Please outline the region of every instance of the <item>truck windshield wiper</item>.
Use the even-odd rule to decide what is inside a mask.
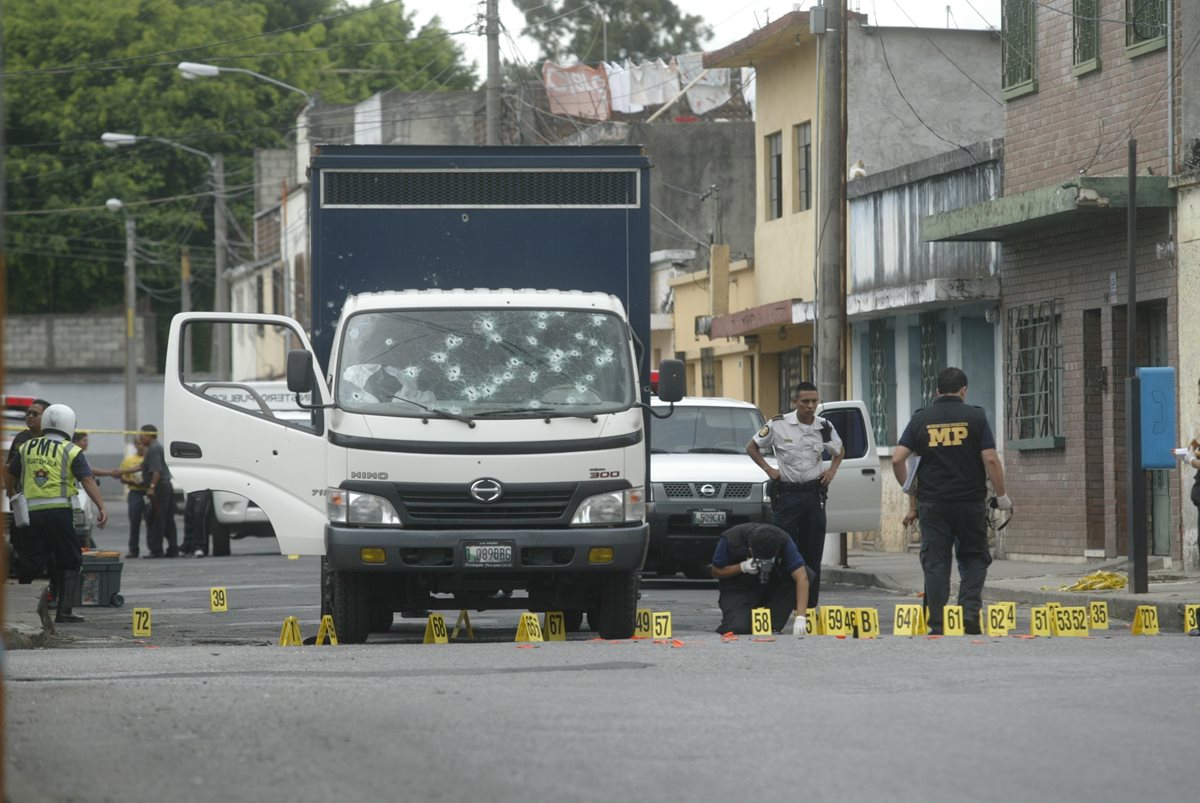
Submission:
[[[739,450],[720,447],[693,447],[688,450],[689,453],[725,454],[740,454]]]
[[[410,399],[398,397],[394,401],[401,401],[412,405],[435,416],[457,420],[474,427],[474,422],[471,417],[439,408],[430,407]]]
[[[571,417],[582,418],[591,420],[596,418],[596,413],[574,413],[543,408],[523,407],[515,407],[502,409],[482,411],[475,414],[475,418],[494,417],[505,415],[530,414],[534,417],[555,418]]]

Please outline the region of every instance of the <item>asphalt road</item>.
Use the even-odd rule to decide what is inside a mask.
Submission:
[[[673,612],[674,640],[601,642],[585,631],[565,643],[514,645],[517,611],[476,614],[477,642],[422,647],[423,621],[396,618],[391,631],[355,647],[274,647],[284,616],[298,615],[306,636],[316,632],[317,560],[279,557],[271,540],[242,540],[230,558],[127,561],[122,587],[125,608],[82,608],[88,622],[69,628],[78,639],[67,649],[10,652],[6,659],[8,799],[13,801],[310,800],[748,800],[798,797],[826,800],[1194,799],[1192,775],[1200,718],[1195,690],[1198,640],[1175,635],[1139,639],[1122,628],[1092,639],[885,638],[868,640],[821,637],[723,641],[716,633],[715,584],[647,578],[642,605]],[[830,587],[825,603],[877,607],[888,631],[896,595],[856,588]],[[134,640],[129,627],[134,606],[153,610],[152,637]],[[226,588],[230,612],[209,611],[209,588]]]

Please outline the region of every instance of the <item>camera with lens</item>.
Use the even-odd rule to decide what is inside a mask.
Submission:
[[[754,567],[757,571],[758,577],[761,584],[765,584],[769,582],[774,566],[774,558],[754,558],[753,563]]]

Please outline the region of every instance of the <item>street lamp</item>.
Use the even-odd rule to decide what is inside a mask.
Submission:
[[[188,145],[157,136],[144,136],[114,132],[103,132],[101,139],[105,146],[113,149],[131,146],[144,141],[158,142],[204,158],[209,162],[213,186],[214,212],[215,279],[213,309],[217,312],[229,311],[229,294],[226,275],[227,213],[225,205],[225,185],[223,155],[211,154]],[[229,353],[228,330],[218,325],[214,330],[214,348],[216,352],[216,376],[221,380],[229,377]]]
[[[225,67],[202,63],[186,62],[180,62],[176,67],[185,79],[192,80],[199,78],[216,77],[223,73],[240,73],[250,75],[277,86],[303,95],[306,99],[307,105],[311,105],[313,100],[310,94],[299,88],[257,72],[248,69],[235,67]]]
[[[125,382],[125,432],[136,432],[138,428],[136,420],[137,415],[136,306],[136,265],[135,260],[136,220],[119,198],[109,198],[104,205],[112,213],[124,211],[124,220],[126,239],[125,272],[124,276],[126,321],[124,378]]]

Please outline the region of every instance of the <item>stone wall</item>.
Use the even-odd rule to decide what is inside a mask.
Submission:
[[[125,364],[125,320],[122,314],[85,314],[81,315],[10,315],[5,319],[3,344],[7,371],[11,373],[33,372],[44,373],[67,372],[122,371]],[[138,366],[139,372],[157,372],[156,355],[156,335],[152,316],[139,315],[136,321]]]

